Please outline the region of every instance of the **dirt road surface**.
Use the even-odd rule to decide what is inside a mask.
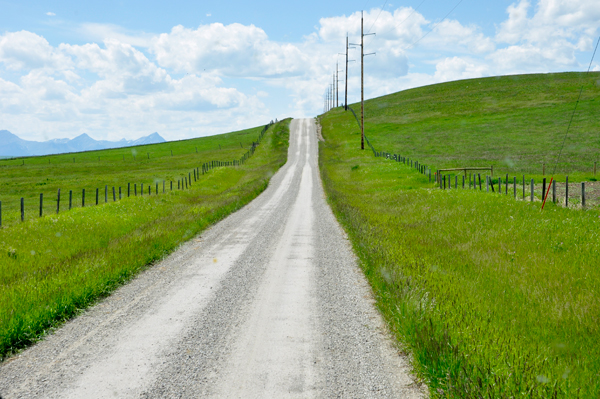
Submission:
[[[288,162],[272,179],[268,189],[253,202],[189,242],[106,299],[59,329],[43,341],[0,366],[0,395],[4,398],[293,398],[330,397],[349,398],[423,398],[423,389],[414,384],[407,361],[395,349],[373,304],[370,290],[356,263],[350,247],[325,200],[318,171],[316,130],[313,119],[292,121]]]

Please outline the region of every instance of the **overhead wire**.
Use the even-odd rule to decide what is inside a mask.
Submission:
[[[438,22],[426,33],[417,40],[408,46],[406,49],[413,47],[415,45],[423,39],[429,34],[434,31],[436,27],[446,20],[451,13],[465,0],[459,0],[457,4],[445,15],[443,19]]]
[[[386,6],[388,0],[386,0],[380,10],[380,11],[375,20],[367,32],[367,34],[370,33],[371,30],[375,24],[385,7],[385,4]]]
[[[584,85],[582,84],[577,100],[566,131],[555,165],[553,171],[552,176],[554,176],[558,164],[563,151],[566,140],[571,126],[573,121],[576,110],[580,101]],[[590,72],[592,64],[600,42],[600,37],[599,37],[593,53],[587,70],[586,75]]]
[[[405,19],[401,21],[392,28],[392,29],[386,31],[385,30],[383,34],[385,34],[396,28],[408,20],[422,5],[426,0],[422,0],[420,4],[414,9],[412,11]]]

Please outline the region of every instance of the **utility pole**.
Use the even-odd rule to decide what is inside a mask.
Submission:
[[[361,11],[361,150],[364,150],[364,42],[363,15],[363,11]]]
[[[361,150],[364,150],[364,55],[372,55],[376,53],[364,54],[364,36],[370,35],[374,35],[375,33],[364,34],[364,28],[363,11],[361,11],[361,44],[352,44],[355,45],[359,45],[361,48]]]
[[[346,43],[346,65],[345,76],[346,74],[345,81],[345,111],[349,110],[348,109],[348,95],[347,97],[348,91],[348,44],[349,46],[348,39],[348,34],[347,32]]]
[[[335,108],[335,99],[336,81],[336,75],[334,72],[332,78],[333,78],[332,91],[332,108]]]
[[[336,83],[336,107],[339,107],[339,64],[337,60],[336,62],[336,73],[335,77]]]

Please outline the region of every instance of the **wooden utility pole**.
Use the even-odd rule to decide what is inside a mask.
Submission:
[[[371,35],[375,35],[375,33],[364,34],[364,28],[363,11],[361,11],[361,44],[351,44],[354,45],[359,45],[361,48],[361,149],[364,150],[364,56],[376,54],[374,53],[364,54],[364,36]]]
[[[336,72],[335,76],[336,86],[336,107],[339,107],[339,82],[338,78],[339,66],[337,60],[336,62]]]
[[[361,150],[364,150],[364,44],[363,11],[361,11],[361,70]]]
[[[348,60],[348,35],[347,33],[346,42],[346,61],[345,80],[345,102],[344,102],[346,112],[348,109]]]

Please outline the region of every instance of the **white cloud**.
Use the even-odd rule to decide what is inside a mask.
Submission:
[[[52,12],[47,12],[46,15],[49,16],[55,16],[56,14]]]
[[[522,0],[507,7],[508,19],[499,25],[495,39],[499,43],[508,43],[508,47],[501,48],[488,57],[495,66],[494,70],[503,73],[543,72],[550,71],[573,70],[580,68],[581,64],[577,59],[577,51],[592,51],[594,40],[600,27],[600,10],[595,0],[540,0],[533,11],[529,0]]]
[[[434,75],[435,80],[439,82],[463,79],[481,77],[486,76],[489,69],[487,65],[468,58],[453,57],[451,58],[446,58],[436,64],[436,71]]]
[[[280,44],[270,41],[263,30],[252,25],[247,26],[235,23],[227,26],[217,23],[208,25],[202,25],[194,30],[179,26],[174,27],[170,33],[163,33],[156,38],[150,49],[156,57],[158,64],[163,67],[172,69],[178,72],[201,73],[205,71],[215,71],[224,76],[247,77],[259,77],[285,75],[302,73],[303,68],[309,61],[306,57],[294,44]]]
[[[8,69],[15,70],[28,70],[42,68],[48,68],[61,70],[70,68],[71,64],[69,58],[65,56],[51,46],[45,38],[27,31],[20,31],[18,32],[8,32],[0,37],[0,62],[4,63]]]
[[[85,131],[99,138],[130,138],[158,131],[168,138],[181,138],[227,131],[259,124],[278,116],[309,116],[321,111],[323,90],[330,84],[337,59],[343,76],[343,55],[347,31],[351,42],[360,41],[360,12],[320,19],[316,30],[294,43],[272,41],[260,26],[212,23],[190,28],[175,26],[170,31],[156,35],[132,31],[110,24],[82,24],[77,31],[87,44],[76,45],[67,43],[52,47],[43,36],[25,31],[0,34],[0,116],[4,127],[19,133],[45,132],[51,136],[74,136]],[[506,19],[497,25],[495,36],[486,36],[479,26],[455,20],[433,22],[410,7],[387,10],[372,9],[364,13],[364,30],[378,33],[365,38],[365,51],[378,53],[365,59],[366,97],[378,96],[417,86],[452,80],[494,75],[584,69],[580,54],[593,50],[600,25],[600,9],[590,0],[521,0],[507,7]],[[350,64],[349,83],[349,100],[354,103],[360,96],[359,63]],[[359,49],[354,49],[349,58],[358,60]],[[344,94],[340,89],[340,104]]]

